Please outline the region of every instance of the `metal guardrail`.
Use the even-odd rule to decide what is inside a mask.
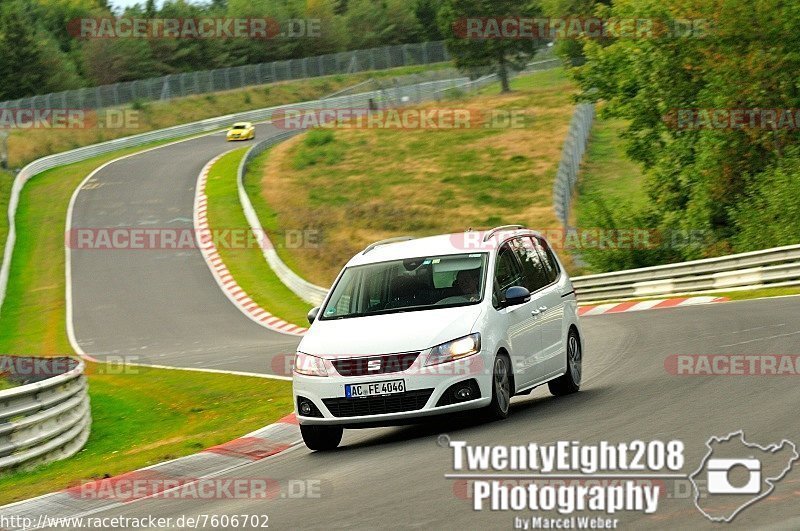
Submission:
[[[420,93],[445,87],[449,83],[462,82],[465,78],[456,78],[424,82],[411,85],[383,88],[359,94],[350,94],[307,102],[277,106],[228,115],[117,139],[37,159],[23,168],[17,175],[12,186],[7,213],[9,222],[8,232],[0,272],[0,314],[5,297],[16,239],[16,226],[15,219],[22,190],[26,183],[37,174],[57,167],[85,160],[122,149],[143,146],[151,143],[172,140],[220,130],[237,121],[263,122],[270,119],[274,113],[288,109],[308,109],[330,107],[356,107],[371,99],[379,105],[384,106],[392,102],[401,100],[404,95]],[[417,75],[401,77],[398,83],[407,83],[413,80],[426,79],[426,76]],[[429,76],[436,78],[447,74],[434,72]]]
[[[320,305],[324,299],[328,290],[307,281],[295,273],[281,260],[263,228],[246,191],[244,185],[247,167],[252,160],[271,147],[303,132],[303,130],[292,130],[277,135],[258,143],[249,150],[242,159],[238,168],[237,175],[238,196],[246,218],[251,229],[260,240],[263,255],[270,267],[283,284],[299,297],[312,305]]]
[[[439,99],[443,93],[455,89],[467,91],[474,91],[497,80],[494,76],[485,76],[472,82],[467,78],[456,78],[420,83],[404,84],[402,79],[389,88],[383,87],[376,91],[354,95],[332,97],[287,107],[294,109],[307,109],[336,108],[338,103],[345,98],[349,108],[369,109],[370,103],[380,108],[395,107]],[[269,138],[254,145],[241,160],[237,173],[238,193],[240,202],[251,229],[260,240],[264,258],[283,284],[300,298],[313,305],[321,305],[329,289],[309,282],[298,275],[282,261],[264,230],[246,192],[244,185],[248,163],[268,149],[304,131],[305,130],[291,130]],[[413,80],[413,76],[404,81]]]
[[[319,56],[203,71],[198,71],[153,78],[53,93],[10,101],[0,102],[0,108],[19,109],[98,109],[121,106],[137,101],[167,100],[178,97],[218,92],[251,86],[262,85],[282,81],[394,68],[398,67],[439,63],[450,61],[450,56],[443,41],[406,44],[343,52]]]
[[[22,467],[30,467],[72,456],[83,447],[89,435],[91,424],[91,415],[83,362],[72,358],[42,358],[7,356],[0,356],[0,365],[9,380],[25,384],[0,391],[0,471]]]
[[[244,183],[248,164],[256,157],[271,147],[290,138],[303,131],[288,131],[258,143],[247,152],[240,163],[237,176],[239,199],[251,229],[257,237],[261,239],[263,255],[272,269],[283,283],[300,298],[313,305],[321,305],[329,289],[309,282],[298,275],[281,260],[273,245],[266,235],[244,187]],[[433,100],[439,101],[454,91],[471,93],[498,80],[497,74],[489,74],[474,80],[466,78],[455,78],[437,82],[419,83],[403,86],[400,82],[388,89],[383,87],[379,90],[381,97],[379,108],[394,107]],[[530,72],[557,67],[562,63],[558,58],[540,60],[529,63],[523,72]],[[368,97],[362,97],[360,101],[354,101],[356,107],[365,107],[368,103]],[[335,98],[323,99],[326,107],[334,107],[333,102]],[[303,107],[298,105],[292,108],[314,108],[311,106]],[[548,50],[543,56],[553,55]]]
[[[683,294],[694,294],[725,290],[734,291],[794,285],[800,285],[800,245],[788,246],[714,258],[631,270],[576,277],[572,279],[581,303],[601,302],[624,299]]]
[[[573,191],[578,179],[581,161],[586,150],[592,126],[595,116],[595,104],[585,103],[577,106],[572,118],[566,140],[562,149],[562,154],[553,188],[553,202],[557,217],[565,228],[568,224]]]
[[[283,283],[300,298],[313,305],[321,304],[329,289],[309,282],[298,275],[281,260],[273,245],[266,235],[244,187],[248,163],[267,149],[294,136],[303,131],[288,131],[258,143],[247,152],[240,163],[237,176],[239,199],[251,229],[261,240],[263,255],[272,269]],[[432,100],[439,101],[454,91],[472,93],[498,80],[497,74],[489,74],[473,80],[467,78],[443,80],[437,83],[417,83],[403,87],[398,84],[388,89],[382,87],[379,91],[382,96],[379,107],[395,107]],[[526,73],[553,68],[562,64],[559,58],[546,58],[553,55],[549,49],[538,56],[545,59],[530,62],[521,73]],[[326,107],[334,107],[332,103],[334,99],[329,98],[324,100]],[[367,106],[368,98],[362,98],[356,105]],[[307,106],[297,105],[292,108],[314,108],[311,104]]]

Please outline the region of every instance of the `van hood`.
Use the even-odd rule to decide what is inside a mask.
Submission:
[[[437,345],[469,334],[483,311],[481,304],[460,307],[424,310],[333,320],[319,320],[315,321],[298,346],[298,350],[304,353],[328,358],[399,353],[424,350]]]

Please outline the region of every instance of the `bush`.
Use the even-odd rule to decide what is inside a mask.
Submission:
[[[335,142],[335,136],[333,131],[325,129],[313,129],[306,134],[302,145],[297,150],[293,158],[293,165],[295,169],[301,169],[321,163],[332,165],[336,164],[342,160],[344,156],[344,148]]]
[[[737,230],[734,239],[734,247],[737,252],[745,252],[797,243],[800,232],[800,149],[794,147],[773,167],[755,176],[751,181],[743,198],[732,211],[731,215]]]
[[[324,129],[313,129],[309,131],[304,140],[304,144],[309,147],[322,146],[334,142],[334,133],[332,130]]]
[[[631,245],[626,247],[621,245],[616,248],[610,246],[582,247],[572,251],[572,255],[577,255],[587,263],[593,273],[616,271],[682,261],[681,249],[677,248],[672,237],[663,235],[673,233],[669,230],[653,231],[648,239],[648,244],[644,248]],[[616,203],[610,206],[600,195],[591,195],[581,199],[584,204],[579,221],[580,229],[604,229],[610,231],[649,230],[658,226],[659,220],[647,210],[636,210],[632,205]]]

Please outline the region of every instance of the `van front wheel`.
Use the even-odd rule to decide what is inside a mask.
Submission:
[[[510,403],[512,392],[512,386],[511,367],[509,358],[503,354],[499,354],[495,359],[493,364],[492,379],[492,400],[486,411],[490,419],[504,419],[508,417],[510,409]]]
[[[300,429],[303,440],[305,444],[310,450],[319,451],[333,450],[338,447],[343,435],[343,428],[339,426],[305,425],[300,424]]]

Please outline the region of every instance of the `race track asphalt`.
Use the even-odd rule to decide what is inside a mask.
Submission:
[[[773,299],[589,317],[582,320],[586,343],[583,390],[576,395],[555,399],[540,389],[529,396],[514,398],[512,416],[504,422],[483,423],[471,415],[415,426],[347,431],[339,451],[312,454],[302,445],[227,473],[221,478],[259,478],[278,482],[283,491],[273,499],[146,499],[97,513],[92,516],[132,516],[267,515],[272,529],[351,528],[507,529],[516,516],[532,516],[529,512],[474,511],[461,483],[443,477],[452,471],[452,451],[437,444],[440,434],[475,445],[547,444],[562,440],[586,443],[682,439],[686,446],[685,474],[695,471],[706,452],[706,440],[742,429],[750,441],[764,445],[785,439],[800,442],[800,387],[795,376],[678,376],[668,373],[664,361],[676,354],[797,354],[800,341],[800,298]],[[197,249],[182,251],[118,251],[72,250],[72,267],[75,334],[83,350],[96,357],[126,356],[129,360],[162,365],[270,373],[274,356],[293,352],[299,339],[266,330],[243,316],[220,291]],[[78,194],[71,227],[190,227],[197,174],[212,157],[234,147],[217,133],[136,155],[105,167]],[[793,470],[768,497],[741,513],[728,528],[796,529],[800,494],[800,472]],[[714,527],[694,506],[684,482],[666,481],[667,494],[655,515],[617,514],[622,528],[709,528]],[[292,497],[287,488],[310,481],[319,485],[319,497]],[[259,138],[276,132],[270,125],[260,125]]]
[[[184,250],[118,250],[72,249],[73,324],[77,341],[85,352],[99,359],[171,366],[264,373],[271,373],[273,356],[292,354],[300,339],[267,330],[248,319],[227,299],[215,282],[199,250],[195,248]],[[215,156],[228,150],[253,143],[225,143],[224,133],[216,133],[141,153],[106,166],[85,184],[77,196],[72,219],[72,229],[128,227],[137,228],[191,228],[196,180],[204,165]],[[257,140],[279,132],[270,124],[257,125]]]
[[[509,529],[515,516],[531,516],[531,512],[475,512],[457,483],[443,477],[452,471],[452,451],[436,444],[440,434],[472,444],[499,445],[579,441],[583,443],[681,439],[686,443],[686,475],[694,471],[706,453],[706,440],[743,429],[749,441],[764,445],[785,439],[800,442],[800,424],[797,417],[800,394],[796,376],[674,376],[665,369],[665,359],[674,354],[797,354],[800,337],[800,298],[784,298],[589,317],[582,320],[586,343],[583,390],[575,395],[555,399],[541,389],[526,397],[515,397],[510,419],[485,424],[471,417],[436,422],[431,425],[346,431],[340,450],[314,454],[301,445],[271,458],[249,464],[222,476],[226,478],[263,478],[279,482],[284,494],[268,500],[240,499],[236,500],[146,499],[98,513],[92,516],[154,516],[165,517],[248,514],[269,516],[270,529],[324,529],[331,528],[378,529],[411,528],[436,529]],[[680,486],[666,481],[667,493],[655,515],[619,513],[620,527],[665,529],[754,528],[796,529],[800,492],[800,472],[797,465],[769,496],[741,513],[731,525],[712,525],[685,495],[674,494]],[[295,499],[287,495],[288,484],[319,480],[320,497]],[[557,513],[542,513],[546,517],[557,517]]]

